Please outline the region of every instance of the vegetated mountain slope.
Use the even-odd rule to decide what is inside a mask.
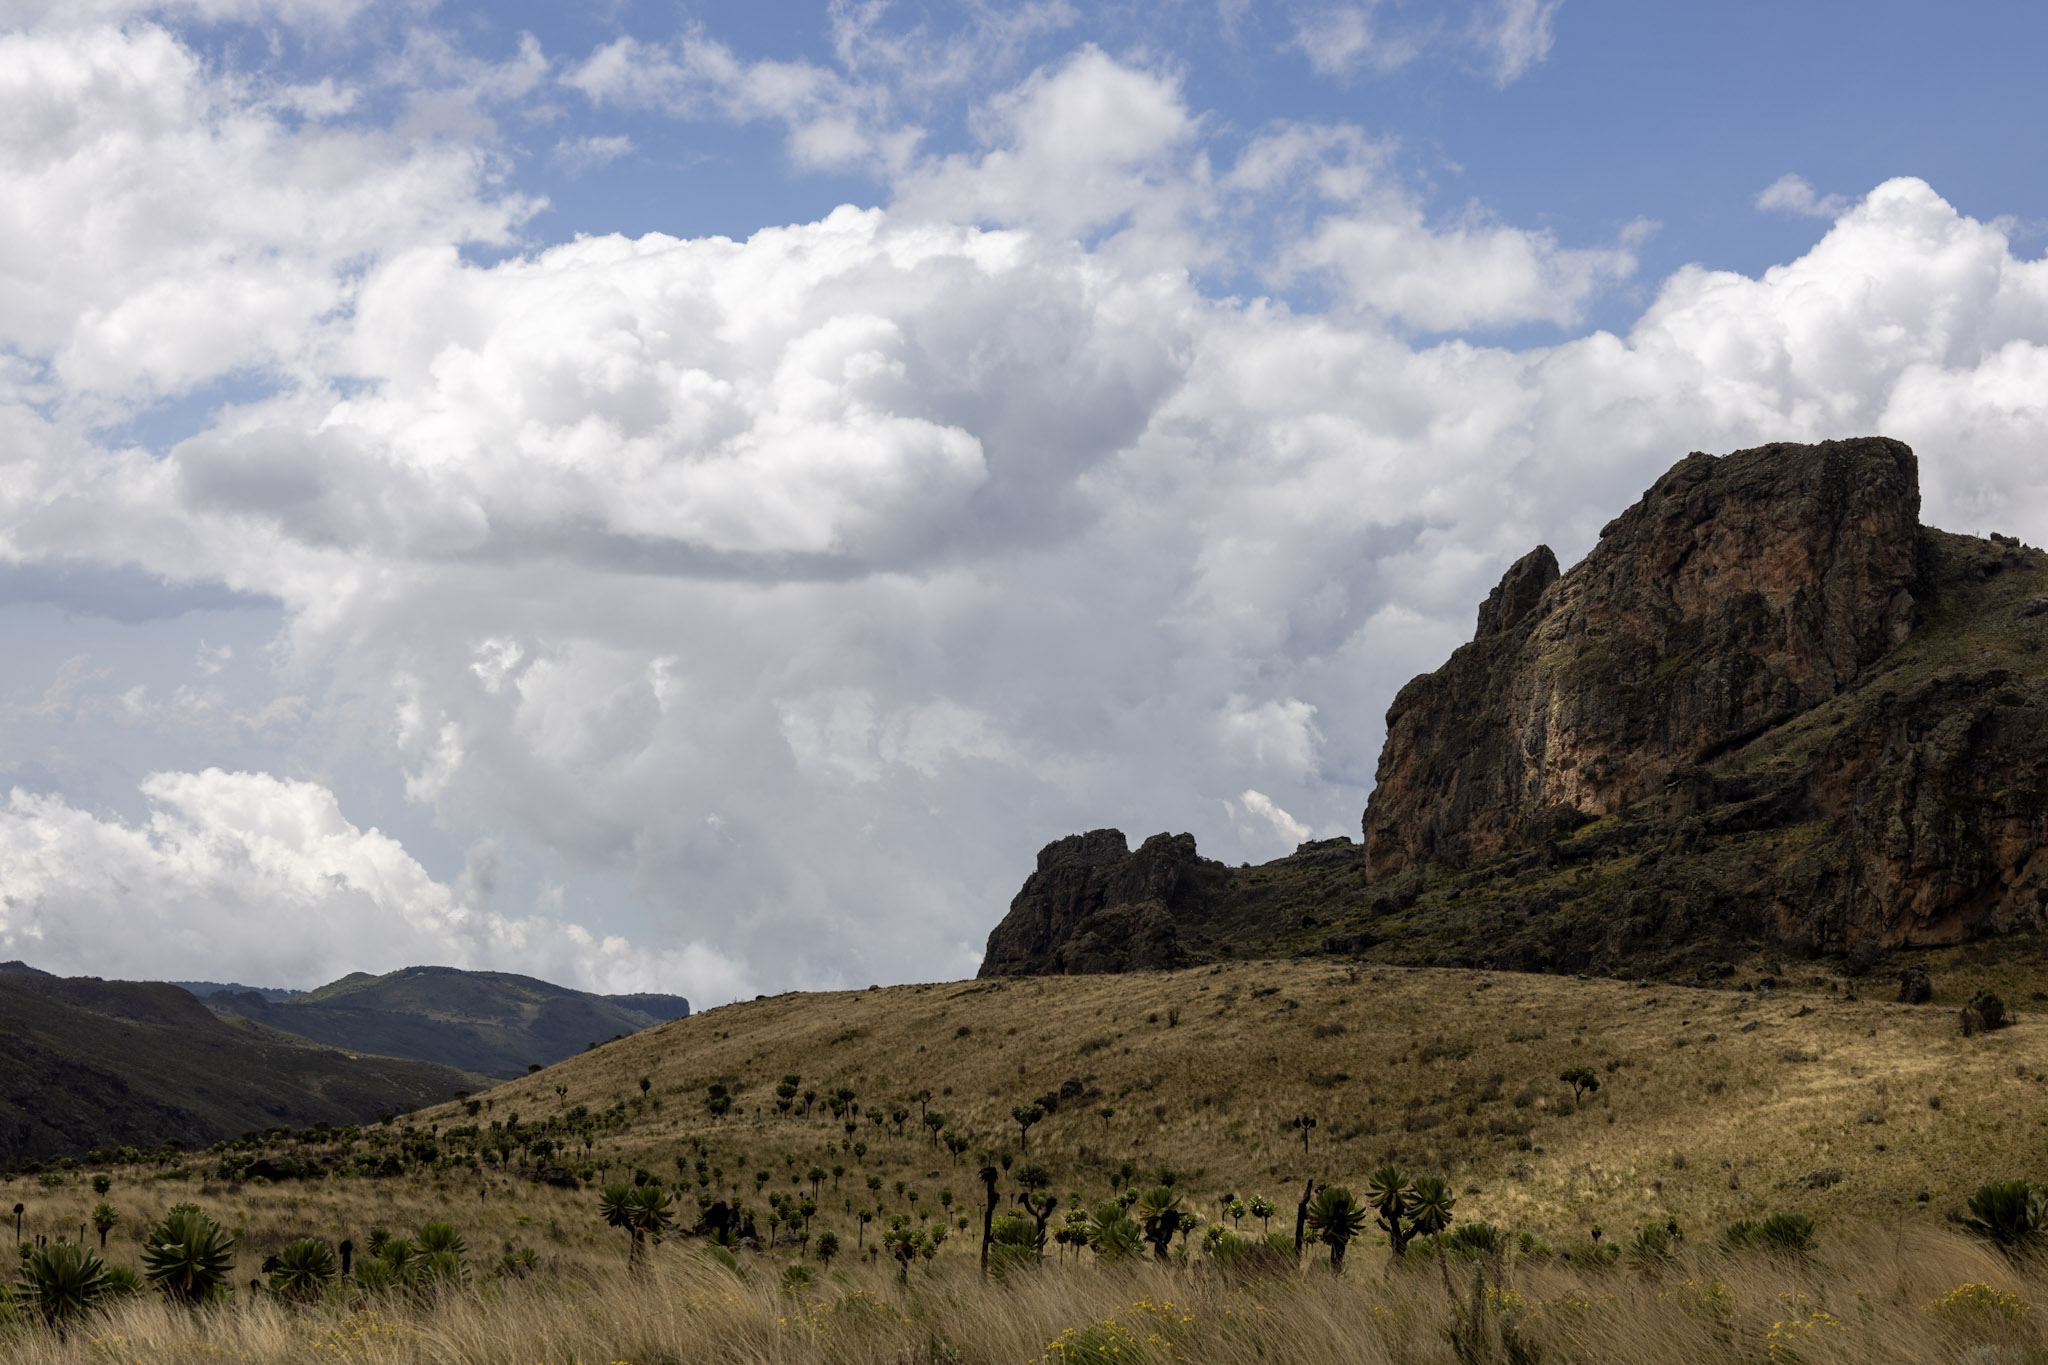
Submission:
[[[1513,566],[1480,611],[1477,638],[1396,697],[1360,844],[1326,839],[1259,868],[1230,868],[1199,856],[1189,836],[1155,836],[1133,853],[1114,829],[1051,843],[990,941],[982,976],[1111,971],[1280,953],[1347,954],[1378,961],[1694,978],[1721,977],[1787,952],[1852,954],[1866,968],[1888,952],[2041,929],[2048,900],[2048,556],[2007,537],[1980,539],[1918,527],[1917,465],[1905,446],[1877,439],[1687,457],[1604,532],[1600,546],[1565,575],[1543,547]]]
[[[209,1012],[191,995],[169,984],[58,977],[35,971],[0,971],[0,1163],[127,1145],[152,1146],[174,1138],[192,1148],[268,1126],[360,1122],[413,1105],[437,1102],[481,1082],[466,1072],[418,1061],[353,1055]]]
[[[300,1237],[355,1241],[450,1222],[468,1245],[469,1286],[383,1294],[375,1316],[286,1311],[268,1294],[196,1315],[142,1295],[64,1338],[15,1327],[16,1355],[46,1365],[103,1361],[117,1336],[125,1359],[217,1358],[266,1365],[336,1354],[493,1365],[505,1359],[832,1362],[948,1359],[990,1365],[1043,1356],[1221,1361],[1448,1361],[1469,1333],[1426,1242],[1398,1264],[1370,1224],[1337,1276],[1312,1238],[1299,1264],[1233,1265],[1206,1252],[1205,1225],[1232,1222],[1222,1195],[1277,1201],[1270,1225],[1247,1210],[1240,1230],[1291,1235],[1295,1202],[1309,1176],[1361,1189],[1372,1162],[1395,1155],[1412,1174],[1448,1176],[1457,1228],[1485,1220],[1508,1233],[1506,1254],[1450,1267],[1453,1284],[1506,1285],[1522,1359],[1703,1365],[1769,1358],[1861,1364],[2022,1359],[2041,1329],[2011,1305],[2048,1299],[2038,1259],[2010,1259],[1945,1221],[1984,1179],[2039,1171],[2044,1022],[1961,1039],[1949,1011],[1842,1001],[1841,982],[1768,995],[1493,973],[1261,962],[1173,973],[970,982],[751,1001],[649,1031],[487,1092],[467,1108],[443,1107],[363,1130],[301,1132],[267,1150],[334,1172],[323,1179],[235,1179],[259,1149],[186,1162],[181,1181],[154,1164],[111,1166],[104,1197],[89,1183],[98,1166],[13,1182],[25,1238],[77,1237],[101,1197],[119,1212],[107,1259],[139,1270],[146,1232],[176,1201],[194,1200],[236,1232],[234,1284]],[[1045,1166],[1052,1232],[1133,1176],[1143,1191],[1171,1164],[1188,1215],[1187,1264],[1121,1264],[1057,1243],[1039,1267],[977,1276],[985,1160],[1006,1212]],[[659,1175],[683,1224],[736,1199],[765,1243],[775,1203],[799,1220],[771,1245],[725,1259],[682,1230],[629,1257],[629,1234],[600,1216],[601,1191],[530,1178],[559,1160],[597,1184]],[[1816,1218],[1812,1255],[1721,1249],[1724,1228],[1785,1210]],[[822,1096],[842,1083],[858,1093],[854,1135],[822,1104],[777,1111],[773,1085],[791,1071]],[[899,1268],[879,1243],[895,1220],[949,1233],[931,1261]],[[932,1144],[916,1117],[922,1091],[969,1142],[958,1158]],[[1672,1260],[1635,1255],[1636,1230],[1675,1218],[1686,1235]],[[1018,1147],[1010,1105],[1078,1086]],[[1556,1077],[1580,1064],[1602,1082],[1583,1104]],[[713,1120],[704,1086],[736,1087],[735,1111]],[[1595,1237],[1624,1256],[1606,1269],[1584,1254]],[[1306,1152],[1292,1119],[1316,1116]]]
[[[203,1000],[213,995],[225,992],[242,993],[253,993],[265,1000],[274,1002],[298,997],[305,992],[292,989],[249,986],[241,983],[230,983],[195,981],[175,981],[168,983],[174,985]]]
[[[602,1042],[690,1013],[683,997],[651,994],[608,997],[570,989],[522,975],[438,967],[412,967],[381,976],[356,973],[286,1000],[269,1001],[252,992],[221,991],[206,998],[208,1007],[334,1046],[424,1060],[500,1078],[526,1073],[530,1065],[553,1063]]]
[[[1532,1229],[1561,1246],[1596,1221],[1618,1235],[1673,1215],[1697,1235],[1772,1209],[1936,1222],[1985,1179],[2037,1170],[2048,1088],[2048,1021],[2030,1001],[2010,1028],[1963,1038],[1953,1009],[1854,999],[1844,978],[1810,972],[1791,987],[1745,992],[1527,974],[1252,960],[1174,972],[996,980],[777,997],[715,1008],[485,1092],[476,1120],[454,1105],[412,1116],[419,1129],[517,1118],[528,1127],[585,1109],[629,1116],[596,1150],[612,1174],[638,1165],[672,1179],[691,1138],[710,1143],[709,1163],[758,1208],[754,1172],[785,1190],[813,1165],[846,1167],[844,1186],[820,1202],[838,1228],[845,1197],[900,1211],[899,1178],[931,1200],[942,1186],[976,1209],[978,1165],[1006,1152],[1047,1164],[1064,1212],[1071,1190],[1099,1200],[1116,1165],[1179,1170],[1192,1208],[1208,1219],[1220,1194],[1266,1192],[1289,1210],[1308,1176],[1358,1188],[1382,1161],[1449,1177],[1460,1192],[1459,1217]],[[821,1097],[846,1084],[863,1106],[850,1136],[823,1103],[777,1112],[775,1085],[791,1072]],[[924,1103],[972,1141],[956,1160],[919,1125]],[[1938,996],[1962,998],[1989,978],[1959,960],[1937,974]],[[1591,1066],[1601,1088],[1575,1106],[1561,1070]],[[1036,1099],[1052,1110],[1021,1144],[1011,1108]],[[733,1113],[715,1120],[705,1104],[713,1082],[735,1092]],[[1306,1151],[1293,1119],[1315,1117]]]

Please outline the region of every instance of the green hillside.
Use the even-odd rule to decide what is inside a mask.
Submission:
[[[480,1078],[443,1065],[381,1056],[361,1056],[211,1013],[187,992],[168,984],[57,977],[17,967],[0,973],[0,1118],[0,1163],[132,1145],[151,1147],[173,1139],[191,1148],[273,1125],[347,1124],[442,1100],[480,1084]]]
[[[689,1002],[677,996],[649,994],[609,997],[570,989],[522,975],[438,967],[412,967],[380,976],[356,973],[286,1000],[267,1000],[255,991],[222,991],[207,997],[206,1007],[334,1046],[385,1055],[415,1058],[499,1078],[525,1074],[531,1065],[550,1065],[602,1043],[689,1014]]]

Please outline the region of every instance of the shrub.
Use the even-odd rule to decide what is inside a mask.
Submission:
[[[1347,1188],[1340,1186],[1328,1186],[1317,1192],[1306,1210],[1306,1225],[1330,1250],[1330,1269],[1341,1274],[1348,1243],[1365,1230],[1368,1210],[1357,1203]]]
[[[2030,1307],[2015,1294],[1980,1282],[1966,1282],[1938,1299],[1923,1306],[1923,1311],[1962,1324],[1988,1317],[2002,1318],[2010,1322],[2023,1321]]]
[[[1584,1269],[1597,1269],[1610,1267],[1618,1261],[1622,1249],[1617,1244],[1592,1241],[1581,1241],[1568,1246],[1562,1254],[1564,1260],[1576,1267]]]
[[[1007,1213],[994,1220],[991,1230],[989,1265],[991,1272],[999,1278],[1008,1273],[1037,1263],[1043,1243],[1043,1234],[1034,1218],[1018,1213]]]
[[[269,1289],[282,1297],[304,1301],[316,1298],[337,1278],[335,1255],[325,1240],[302,1238],[285,1245],[278,1254],[275,1267],[270,1273]]]
[[[1139,1256],[1145,1244],[1144,1230],[1127,1212],[1122,1201],[1111,1199],[1100,1203],[1089,1221],[1086,1231],[1088,1244],[1104,1262],[1113,1262]]]
[[[1226,1232],[1210,1245],[1209,1254],[1220,1269],[1238,1276],[1277,1276],[1290,1270],[1296,1262],[1291,1240],[1280,1234],[1271,1234],[1263,1239]]]
[[[1793,1212],[1778,1212],[1760,1221],[1740,1220],[1730,1225],[1725,1234],[1726,1244],[1735,1249],[1759,1249],[1786,1253],[1799,1254],[1810,1250],[1814,1242],[1815,1222],[1809,1216]]]
[[[1444,1252],[1448,1257],[1463,1258],[1504,1255],[1510,1244],[1509,1234],[1496,1226],[1485,1222],[1468,1222],[1460,1226],[1443,1239]]]
[[[1663,1224],[1648,1224],[1639,1231],[1630,1246],[1629,1253],[1634,1260],[1640,1263],[1648,1264],[1669,1260],[1684,1237],[1674,1217]]]
[[[194,1307],[224,1288],[230,1271],[234,1239],[196,1205],[187,1203],[174,1206],[162,1221],[150,1230],[143,1252],[145,1276],[175,1302]]]
[[[61,1331],[65,1324],[95,1309],[109,1291],[109,1275],[106,1265],[96,1253],[76,1243],[61,1240],[34,1250],[23,1263],[21,1277],[15,1289],[17,1299],[51,1326]]]
[[[1970,1196],[1964,1216],[1959,1220],[1964,1228],[2010,1252],[2017,1252],[2035,1243],[2048,1228],[2048,1187],[2022,1178],[1986,1183]]]
[[[2011,1021],[2001,998],[1987,989],[1980,989],[1959,1012],[1959,1022],[1962,1032],[1967,1036],[1980,1032],[1993,1031],[2007,1026]]]
[[[1168,1245],[1184,1224],[1191,1225],[1196,1221],[1182,1210],[1182,1196],[1172,1185],[1158,1184],[1149,1189],[1136,1203],[1137,1221],[1142,1226],[1144,1240],[1152,1245],[1156,1260],[1165,1261],[1168,1257]]]

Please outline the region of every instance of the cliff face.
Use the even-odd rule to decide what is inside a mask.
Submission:
[[[1258,868],[1233,869],[1198,857],[1189,836],[1156,836],[1133,854],[1113,829],[1052,844],[992,938],[982,974],[1118,970],[1231,956],[1336,953],[1404,963],[1715,977],[1746,956],[1812,951],[1861,955],[2048,927],[2048,556],[2007,536],[1965,537],[1919,527],[1916,459],[1898,442],[1870,439],[1686,457],[1605,530],[1597,547],[1567,574],[1544,546],[1514,564],[1479,610],[1475,639],[1396,696],[1360,845],[1326,840]]]
[[[1668,472],[1637,504],[1608,525],[1592,554],[1562,578],[1546,546],[1514,565],[1480,611],[1478,636],[1437,671],[1415,679],[1394,700],[1364,829],[1366,875],[1379,879],[1433,862],[1456,867],[1587,819],[1612,814],[1659,791],[1677,768],[1707,762],[1839,694],[1868,666],[1903,641],[1913,622],[1919,499],[1914,455],[1900,443],[1872,438],[1807,447],[1774,445],[1718,458],[1695,453]]]
[[[1089,973],[1180,966],[1189,959],[1181,940],[1181,923],[1198,913],[1225,873],[1221,865],[1198,857],[1192,836],[1160,834],[1147,840],[1134,855],[1120,830],[1101,829],[1049,843],[1038,855],[1037,866],[990,937],[981,975]]]

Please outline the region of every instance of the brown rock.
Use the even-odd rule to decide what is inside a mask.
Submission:
[[[1866,971],[1887,950],[2048,928],[2048,610],[2048,555],[2008,537],[1981,539],[1919,527],[1915,457],[1903,444],[1871,439],[1687,457],[1606,530],[1598,547],[1565,575],[1542,546],[1512,566],[1480,610],[1474,640],[1396,697],[1360,846],[1319,840],[1258,868],[1231,869],[1198,857],[1188,836],[1158,836],[1133,854],[1113,829],[1053,843],[992,937],[982,975],[1113,970],[1222,959],[1347,953],[1389,963],[1722,980],[1747,953],[1843,954]],[[1925,978],[1907,975],[1900,998],[1924,998]]]
[[[1154,835],[1133,854],[1120,830],[1101,829],[1055,841],[1039,852],[1037,866],[990,937],[980,977],[1106,972],[1178,966],[1186,961],[1176,917],[1198,914],[1224,876],[1222,864],[1199,857],[1192,835]]]
[[[1919,497],[1915,456],[1901,443],[1875,438],[1810,446],[1772,445],[1719,458],[1696,453],[1673,468],[1635,506],[1607,526],[1595,551],[1569,573],[1546,584],[1547,548],[1515,564],[1480,612],[1480,635],[1435,673],[1416,678],[1395,698],[1364,828],[1367,875],[1377,880],[1429,862],[1454,868],[1513,845],[1535,841],[1656,794],[1678,770],[1703,763],[1841,691],[1911,630]]]

